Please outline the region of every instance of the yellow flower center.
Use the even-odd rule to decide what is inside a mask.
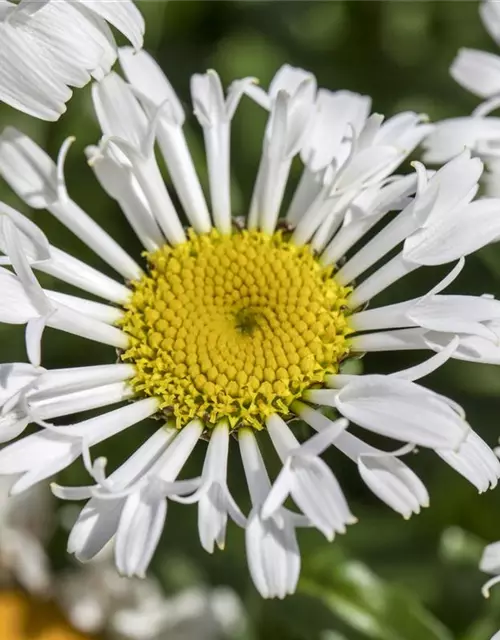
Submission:
[[[136,374],[132,382],[137,393],[159,398],[165,414],[174,417],[179,428],[195,417],[202,418],[213,424],[225,416],[234,427],[239,424],[261,428],[266,417],[273,413],[287,414],[291,403],[311,386],[324,381],[325,376],[336,372],[349,349],[346,337],[350,330],[345,317],[346,297],[350,289],[338,285],[332,276],[332,269],[321,266],[309,247],[296,247],[280,231],[271,236],[261,232],[247,230],[224,236],[215,230],[202,236],[190,232],[188,241],[175,247],[165,246],[147,256],[150,267],[149,274],[133,284],[133,294],[120,325],[130,338],[129,347],[121,356],[123,360],[135,364]]]

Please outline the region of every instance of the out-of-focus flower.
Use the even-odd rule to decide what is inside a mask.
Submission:
[[[71,627],[58,607],[52,603],[42,599],[36,599],[25,592],[9,589],[0,591],[0,637],[4,640],[50,640],[92,640],[91,637]]]
[[[87,633],[97,633],[106,632],[107,637],[123,640],[195,640],[202,637],[207,640],[218,640],[242,631],[246,625],[241,601],[231,589],[222,587],[215,588],[201,587],[190,588],[171,596],[165,596],[154,578],[139,579],[135,578],[129,579],[119,575],[115,567],[109,545],[93,560],[58,577],[55,597],[75,628]]]
[[[500,56],[487,52],[464,48],[459,51],[450,69],[451,76],[463,87],[484,100],[474,111],[471,116],[447,119],[437,123],[427,139],[423,143],[424,149],[423,162],[436,163],[443,163],[460,153],[466,148],[471,150],[485,161],[487,170],[483,177],[483,184],[487,195],[497,197],[500,193],[500,118],[489,115],[500,107]],[[496,43],[500,46],[500,6],[497,0],[483,0],[480,5],[480,15],[484,25]]]
[[[43,485],[39,485],[18,496],[10,496],[9,492],[13,483],[12,478],[0,477],[0,585],[7,586],[16,582],[29,592],[43,595],[49,592],[51,584],[49,564],[44,546],[47,542],[53,528],[53,498]]]

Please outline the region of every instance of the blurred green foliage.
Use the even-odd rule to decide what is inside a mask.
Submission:
[[[194,582],[231,585],[242,595],[251,621],[247,639],[309,640],[487,640],[500,625],[500,591],[489,602],[482,601],[477,563],[483,543],[500,537],[500,492],[480,496],[430,452],[423,452],[410,461],[429,487],[432,507],[408,523],[379,503],[364,487],[354,467],[333,454],[327,455],[360,521],[331,546],[315,532],[302,533],[303,572],[298,594],[283,602],[262,602],[251,585],[245,561],[242,532],[231,526],[226,551],[209,557],[198,547],[195,510],[171,505],[164,540],[152,566],[169,592]],[[460,46],[496,50],[479,21],[477,2],[284,1],[240,2],[176,1],[167,2],[140,2],[147,22],[147,48],[155,54],[189,110],[189,75],[211,68],[217,69],[225,83],[246,75],[256,76],[266,86],[278,67],[285,62],[313,70],[320,85],[333,89],[343,88],[372,95],[374,110],[389,115],[404,109],[426,112],[433,119],[469,114],[477,102],[450,79],[447,69]],[[93,117],[89,87],[76,94],[65,117],[58,124],[44,124],[0,106],[0,122],[20,127],[54,155],[67,135],[78,137],[67,161],[67,181],[73,198],[135,255],[141,249],[114,204],[99,188],[82,155],[85,146],[96,142],[100,133]],[[451,361],[425,382],[465,406],[470,421],[492,445],[499,437],[500,369]],[[234,214],[246,211],[259,157],[265,115],[246,101],[235,118],[232,149]],[[44,366],[51,367],[106,363],[115,358],[112,349],[47,330],[44,340]],[[472,257],[452,290],[467,293],[500,295],[500,248],[493,246]],[[47,213],[40,211],[32,215],[55,244],[109,273],[109,268]],[[380,299],[381,303],[414,296],[434,284],[443,271],[430,269],[407,278]],[[22,328],[0,326],[1,361],[16,361],[25,359]],[[417,362],[418,354],[376,354],[365,359],[365,371],[385,372]],[[148,425],[133,428],[118,447],[100,447],[116,466],[151,430]],[[206,187],[202,138],[190,119],[187,135]],[[247,500],[239,460],[233,455],[230,472],[236,496],[244,505]],[[68,561],[64,553],[65,534],[59,531],[52,544],[54,563],[59,567]],[[62,473],[61,481],[72,483],[83,479],[78,465]],[[0,198],[26,211],[4,184],[0,184]],[[203,452],[199,446],[189,471],[200,468]],[[50,278],[42,278],[43,284],[53,286]]]

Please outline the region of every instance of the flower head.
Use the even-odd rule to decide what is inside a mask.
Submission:
[[[119,274],[112,279],[50,244],[35,224],[5,205],[0,205],[0,246],[2,253],[0,320],[25,325],[29,363],[2,367],[0,438],[9,441],[33,421],[42,428],[0,450],[0,474],[15,474],[14,494],[60,471],[81,455],[92,480],[87,487],[52,487],[61,499],[88,500],[71,531],[68,548],[81,560],[89,560],[114,538],[116,565],[125,576],[145,575],[166,521],[169,502],[197,503],[200,543],[209,552],[224,547],[228,519],[245,528],[249,570],[257,588],[264,597],[282,597],[294,591],[301,571],[297,529],[314,526],[330,540],[356,521],[334,473],[321,456],[330,445],[354,462],[370,491],[405,518],[429,504],[425,486],[400,457],[418,446],[430,448],[482,491],[496,483],[500,468],[489,447],[472,431],[459,405],[415,382],[453,356],[464,357],[471,339],[492,341],[498,313],[497,302],[482,297],[470,305],[460,297],[440,295],[458,269],[426,296],[396,305],[365,310],[366,303],[398,279],[419,267],[457,261],[498,236],[498,200],[473,201],[483,164],[466,152],[432,176],[419,164],[414,175],[396,177],[392,173],[431,129],[423,116],[408,111],[384,122],[382,116],[369,114],[370,101],[366,96],[317,88],[315,77],[304,70],[283,66],[266,92],[250,77],[234,82],[226,93],[215,71],[193,77],[191,85],[195,115],[204,131],[210,200],[206,200],[182,130],[186,114],[169,82],[148,54],[127,49],[119,54],[129,85],[117,74],[109,74],[93,86],[93,99],[104,137],[86,153],[101,186],[118,202],[145,249],[144,260],[131,258],[66,192],[62,167],[71,142],[64,143],[57,164],[23,134],[8,128],[0,138],[0,173],[33,208],[47,208]],[[254,99],[268,113],[261,158],[247,217],[234,217],[230,198],[230,123],[240,100]],[[46,325],[115,347],[119,363],[53,371],[42,368],[41,338]],[[436,351],[426,362],[396,374],[348,375],[343,369],[349,358],[376,349],[407,349],[409,344]],[[163,425],[108,477],[105,458],[91,459],[90,448],[154,415]],[[237,440],[250,496],[250,513],[244,514],[231,494],[227,457],[238,452],[231,440]],[[184,226],[160,173],[154,146],[157,140],[189,224]],[[41,288],[32,270],[45,272],[84,291],[80,297]],[[283,466],[274,482],[269,477],[258,442],[268,434]],[[202,471],[195,478],[183,478],[183,468],[200,441],[209,441]],[[403,445],[379,451],[350,432],[350,423]],[[283,206],[291,165],[299,155],[305,168],[286,212]],[[108,406],[109,412],[62,426],[53,425],[52,418]],[[304,442],[298,440],[293,424],[299,418],[317,432]],[[377,224],[381,230],[365,243],[364,236]],[[479,218],[485,231],[470,233]],[[98,303],[85,298],[85,292],[103,299]],[[384,227],[385,215],[398,212]],[[297,508],[284,506],[289,497]]]

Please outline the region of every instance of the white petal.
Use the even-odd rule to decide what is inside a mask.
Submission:
[[[271,110],[266,130],[261,161],[254,188],[248,222],[249,228],[261,228],[270,234],[274,231],[278,217],[293,157],[299,152],[304,142],[310,120],[314,113],[314,101],[316,89],[314,77],[300,70],[292,69],[285,65],[277,74],[270,90]]]
[[[74,554],[79,561],[85,562],[91,559],[100,552],[116,532],[124,500],[120,499],[103,501],[92,498],[82,510],[68,538],[68,553]]]
[[[500,14],[499,7],[495,0],[486,0],[480,4],[480,15],[484,25],[493,39],[500,45]]]
[[[264,598],[270,598],[277,597],[281,599],[295,591],[300,571],[300,554],[294,530],[290,524],[283,522],[283,528],[278,527],[274,520],[262,521],[256,511],[250,515],[245,537],[247,557],[250,573],[257,589]]]
[[[332,162],[339,150],[340,145],[346,135],[349,124],[358,133],[368,114],[371,101],[369,97],[347,91],[330,92],[324,89],[319,89],[316,104],[316,112],[301,154],[302,161],[314,172],[325,167]]]
[[[157,401],[153,399],[145,399],[69,427],[58,427],[33,434],[8,446],[0,451],[0,474],[8,474],[26,471],[12,488],[12,493],[18,493],[65,468],[82,453],[82,437],[90,447],[116,434],[150,416],[157,410]]]
[[[336,279],[342,284],[347,284],[351,282],[369,268],[412,233],[418,226],[411,213],[411,205],[410,205],[387,225],[374,237],[369,241],[350,259],[346,263],[336,274]],[[389,264],[387,263],[378,270],[380,271]],[[359,288],[365,284],[362,282]]]
[[[37,379],[44,373],[44,369],[23,363],[5,363],[0,365],[0,408],[4,406],[6,402],[14,396],[25,387]]]
[[[43,262],[50,259],[50,245],[46,237],[36,225],[27,218],[14,209],[3,203],[0,203],[0,213],[7,218],[8,223],[14,226],[17,232],[16,240],[22,247],[23,251],[30,260]],[[0,225],[0,247],[3,253],[9,254],[9,243],[12,239],[9,239],[8,226],[3,218]],[[10,261],[5,257],[2,261],[7,265]]]
[[[131,143],[119,138],[114,137],[108,139],[109,144],[113,145],[130,164],[133,170],[134,176],[147,202],[148,206],[166,237],[172,244],[178,244],[186,241],[186,236],[170,197],[151,149],[146,155]]]
[[[403,278],[420,266],[418,263],[406,260],[402,251],[382,266],[368,277],[358,286],[354,290],[348,299],[348,306],[352,309],[357,309],[386,289],[395,282]]]
[[[337,280],[342,283],[348,283],[365,271],[400,243],[405,241],[404,259],[409,262],[409,248],[419,241],[414,238],[420,238],[431,244],[431,239],[442,238],[455,223],[459,209],[463,210],[476,193],[483,166],[477,158],[472,158],[467,150],[443,167],[431,178],[428,184],[412,203],[407,207],[349,260],[337,274]],[[396,258],[387,263],[363,283],[360,287],[368,287],[367,282],[372,282],[386,273],[390,264],[397,264]],[[396,276],[392,274],[391,279],[384,276],[387,282],[393,282]],[[401,270],[404,274],[403,265],[399,265]],[[376,291],[382,290],[379,286]]]
[[[92,446],[153,415],[158,409],[158,400],[154,398],[146,398],[141,400],[137,400],[120,408],[87,420],[78,422],[71,425],[52,427],[49,433],[53,433],[64,438],[73,438],[80,439],[84,438],[88,446]]]
[[[241,455],[251,499],[253,504],[262,504],[265,500],[271,488],[271,486],[264,462],[254,435],[250,429],[244,428],[240,428],[238,432],[238,439]]]
[[[429,496],[427,490],[416,474],[393,454],[381,451],[371,446],[349,433],[345,432],[338,437],[334,443],[342,452],[358,464],[360,475],[372,491],[389,506],[407,518],[413,513],[418,513],[421,507],[427,507],[429,503]]]
[[[79,560],[84,561],[88,560],[95,556],[116,533],[122,509],[125,502],[125,497],[113,497],[112,493],[105,498],[92,498],[82,511],[71,532],[68,544],[68,552],[74,553]],[[162,454],[176,433],[175,429],[161,428],[142,445],[115,471],[108,477],[108,485],[117,492],[141,479]]]
[[[131,292],[125,285],[105,275],[74,257],[52,246],[50,248],[50,260],[33,264],[33,268],[53,276],[61,280],[104,299],[120,304],[124,303],[130,298]]]
[[[145,28],[144,20],[141,13],[136,7],[132,0],[121,0],[111,3],[101,2],[94,0],[77,0],[79,2],[117,28],[131,43],[136,49],[140,49],[143,45],[143,39]]]
[[[170,483],[176,480],[178,475],[191,454],[201,435],[204,427],[200,420],[195,419],[183,427],[166,450],[165,454],[159,459],[155,469],[155,478],[166,483]]]
[[[487,364],[500,364],[500,346],[496,343],[492,342],[491,338],[486,339],[475,335],[460,336],[459,346],[454,350],[453,358],[471,362],[479,362]],[[428,331],[423,336],[423,340],[428,347],[436,351],[441,351],[445,346],[449,338],[449,334]],[[498,337],[499,328],[490,326],[491,331],[496,329]]]
[[[4,269],[0,268],[0,288],[2,292],[2,296],[0,304],[0,321],[13,324],[26,324],[30,318],[38,316],[38,311],[29,299],[17,277],[12,273]]]
[[[442,442],[448,442],[448,448],[455,449],[466,436],[468,426],[439,396],[412,382],[378,375],[372,375],[361,377],[343,387],[338,392],[318,391],[309,391],[305,397],[314,402],[336,407],[342,415],[363,427],[385,436],[431,448],[442,447]],[[308,420],[312,410],[308,408],[301,417]]]
[[[110,365],[101,365],[73,368],[54,369],[46,371],[42,370],[42,375],[38,378],[33,390],[30,394],[30,399],[40,399],[50,395],[79,390],[93,388],[129,379],[135,375],[135,370],[133,366],[126,364],[114,364]]]
[[[143,272],[139,266],[113,238],[96,223],[73,201],[66,199],[54,204],[50,208],[51,213],[108,264],[127,280],[136,280],[142,278]]]
[[[110,145],[104,146],[99,147],[87,147],[85,151],[88,159],[88,163],[93,170],[102,188],[119,203],[122,210],[137,236],[148,251],[155,251],[165,243],[165,238],[159,228],[150,208],[146,197],[139,184],[135,175],[128,162],[120,162],[117,154],[112,152]]]
[[[498,213],[500,209],[500,200],[487,198],[476,201],[461,210],[454,212],[453,218],[448,218],[444,224],[427,227],[418,231],[405,241],[403,254],[406,260],[420,264],[430,265],[445,264],[467,255],[492,242],[496,241],[500,236],[500,217]]]
[[[484,550],[482,558],[480,564],[480,570],[486,573],[496,574],[500,574],[500,540],[499,542],[495,542],[486,546]]]
[[[335,532],[345,532],[345,525],[354,521],[339,485],[331,470],[317,455],[337,437],[341,429],[345,429],[348,421],[338,420],[323,432],[315,436],[301,446],[285,422],[277,414],[267,418],[268,431],[278,454],[285,463],[262,508],[262,517],[266,518],[282,506],[288,494],[292,496],[298,507],[327,538],[331,540]],[[313,441],[326,435],[326,442],[318,448]]]
[[[224,548],[226,530],[228,515],[222,488],[217,484],[213,484],[208,491],[200,498],[198,508],[198,530],[202,547],[209,553],[213,553],[215,541],[220,548]]]
[[[423,143],[424,152],[422,161],[432,163],[443,163],[460,154],[465,148],[476,149],[479,143],[484,140],[498,140],[500,136],[500,119],[492,117],[485,118],[475,117],[461,117],[442,121],[436,124],[433,131]]]
[[[108,26],[104,20],[90,13],[86,7],[67,2],[45,2],[41,4],[35,0],[26,0],[18,6],[18,10],[11,18],[11,24],[14,23],[19,36],[24,36],[54,77],[67,84],[80,87],[87,83],[90,78],[89,74],[100,77],[109,71],[116,58],[115,42]]]
[[[127,500],[121,515],[117,533],[115,555],[118,569],[126,576],[138,575],[142,577],[158,543],[166,517],[167,507],[166,499],[159,498],[151,493],[148,486],[142,491],[134,492]]]
[[[43,317],[32,318],[28,320],[26,327],[25,336],[26,350],[29,361],[36,366],[40,366],[41,362],[41,342],[43,333],[47,324],[47,318],[42,316]]]
[[[290,95],[296,94],[302,86],[306,85],[306,90],[307,96],[303,96],[309,101],[313,100],[316,90],[316,79],[310,72],[303,69],[286,64],[284,64],[276,73],[270,83],[268,92],[270,99],[275,99],[280,91],[285,91]]]
[[[291,467],[292,460],[290,457],[284,464],[267,496],[267,497],[262,506],[261,517],[265,520],[271,517],[275,512],[281,508],[291,492],[293,483],[293,476],[294,472]]]
[[[389,374],[393,377],[414,381],[424,377],[435,371],[452,357],[453,357],[460,342],[459,336],[454,336],[443,349],[423,362],[403,370],[402,370]]]
[[[0,37],[2,44],[0,51],[0,100],[15,108],[35,117],[51,121],[57,120],[66,109],[65,104],[70,98],[72,94],[71,90],[63,84],[39,58],[37,48],[29,45],[11,24],[0,23]]]
[[[17,194],[23,200],[33,208],[44,208],[57,199],[57,173],[55,164],[49,156],[35,143],[29,137],[12,127],[6,127],[0,136],[0,173],[4,179]]]
[[[310,520],[328,539],[332,540],[335,532],[345,533],[345,525],[356,521],[351,513],[339,484],[329,467],[319,458],[299,459],[292,463],[292,483],[291,494],[298,507]]]
[[[500,93],[500,57],[487,52],[463,48],[459,52],[450,69],[451,75],[461,86],[482,98],[487,98]]]
[[[471,151],[466,149],[457,157],[446,164],[432,176],[426,189],[418,193],[418,198],[424,203],[425,207],[418,207],[417,216],[424,226],[454,216],[455,209],[467,205],[474,197],[477,192],[479,180],[483,171],[483,163],[477,158],[471,157]],[[430,209],[427,208],[428,194],[431,205]]]
[[[106,344],[122,349],[126,349],[128,345],[128,338],[126,334],[119,329],[115,327],[77,312],[69,308],[58,305],[54,313],[47,317],[46,324],[51,327],[101,343]]]
[[[409,111],[399,113],[386,120],[382,125],[375,139],[378,146],[390,144],[404,149],[407,155],[420,143],[420,141],[432,131],[432,126],[425,123],[427,116],[417,113]]]
[[[477,488],[480,493],[496,486],[500,477],[500,462],[488,445],[474,432],[470,431],[465,441],[462,443],[457,451],[447,450],[436,450],[436,453],[459,473],[462,475]]]
[[[51,246],[45,236],[37,226],[27,218],[4,203],[0,203],[0,211],[17,230],[16,241],[33,267],[98,295],[114,301],[125,301],[129,295],[127,288],[75,258]],[[90,246],[95,244],[98,248],[97,253],[103,253],[105,261],[118,265],[118,271],[124,271],[129,277],[141,275],[137,266],[113,240],[93,222],[87,229],[87,214],[75,210],[76,204],[72,206],[65,201],[66,205],[59,203],[50,206],[65,225],[66,216],[70,215],[71,219],[68,225],[78,236],[81,226],[86,227],[86,234],[92,234],[96,242],[90,242]],[[9,230],[0,214],[0,249],[8,255],[13,251],[6,246],[9,240],[6,234]]]
[[[358,468],[361,476],[372,491],[385,503],[404,517],[409,518],[413,512],[417,514],[420,512],[420,503],[413,493],[413,487],[408,487],[403,474],[408,468],[403,464],[404,470],[398,468],[399,461],[388,456],[385,458],[361,458],[358,463]]]
[[[29,263],[29,261],[23,250],[22,233],[15,224],[10,217],[0,216],[0,223],[1,234],[5,243],[5,250],[16,273],[17,279],[22,288],[24,294],[29,302],[37,311],[36,316],[47,316],[54,310],[54,306],[51,304],[34,275]]]
[[[191,89],[194,112],[203,128],[207,159],[212,213],[216,227],[223,233],[231,233],[230,170],[230,122],[246,87],[252,83],[254,79],[248,78],[234,82],[229,89],[225,100],[220,78],[215,71],[211,70],[204,75],[196,75],[191,78]],[[204,221],[200,220],[198,226]]]
[[[487,297],[451,295],[438,295],[421,299],[408,313],[409,318],[421,327],[435,331],[443,331],[453,333],[473,334],[495,340],[496,336],[482,322],[489,320],[500,319],[500,301]]]
[[[30,421],[26,416],[20,415],[14,411],[10,411],[4,415],[0,415],[0,442],[3,443],[11,441],[23,433]]]
[[[45,399],[37,399],[36,395],[28,397],[28,404],[29,408],[38,419],[45,419],[68,415],[117,403],[132,397],[134,393],[130,385],[125,382],[115,382],[113,383],[68,393],[57,394],[57,387],[53,396]]]
[[[383,307],[365,310],[351,315],[351,326],[358,331],[404,327],[410,326],[409,311],[419,302],[423,303],[447,288],[458,276],[461,272],[465,263],[465,259],[461,258],[448,274],[423,297]]]
[[[0,24],[2,47],[0,58],[6,57],[1,63],[0,98],[19,109],[43,119],[56,120],[65,110],[65,103],[72,95],[67,85],[81,87],[89,81],[91,73],[95,78],[102,78],[110,69],[116,58],[116,46],[106,19],[129,37],[135,46],[141,46],[144,25],[139,12],[129,0],[122,0],[109,6],[105,3],[88,0],[78,2],[39,2],[35,0],[26,0],[12,8]]]
[[[381,331],[363,334],[352,338],[352,350],[359,353],[401,350],[418,350],[427,348],[432,348],[427,344],[426,339],[427,334],[425,330],[420,328],[413,328],[390,331]],[[445,344],[448,344],[450,340],[449,334],[446,334],[446,339]]]
[[[400,152],[392,146],[379,146],[375,147],[369,147],[357,153],[350,162],[346,163],[339,177],[337,185],[337,189],[344,189],[348,187],[360,186],[370,180],[377,174],[393,164],[396,159],[400,156]]]
[[[417,181],[413,173],[408,176],[400,177],[387,185],[373,187],[364,191],[355,199],[346,215],[343,226],[326,248],[320,259],[323,264],[335,263],[384,216],[390,211],[403,209],[409,204],[408,197],[415,192]]]
[[[112,72],[100,82],[92,84],[92,94],[95,112],[104,135],[118,137],[128,142],[139,150],[143,148],[144,143],[148,135],[148,120],[138,101],[135,97],[131,89],[118,74]]]
[[[184,109],[175,91],[160,67],[153,57],[144,50],[136,51],[129,47],[122,47],[119,51],[120,63],[127,79],[131,85],[158,107],[164,104],[168,104],[170,117],[177,125],[182,125],[185,118]]]
[[[27,472],[24,476],[36,473],[44,473],[38,477],[37,481],[46,478],[67,466],[79,456],[79,447],[74,440],[62,439],[56,435],[49,432],[43,431],[26,437],[3,448],[0,452],[0,474],[5,475]],[[13,489],[18,485],[18,480]]]
[[[55,302],[56,306],[62,305],[94,319],[107,324],[114,325],[122,318],[124,313],[121,309],[79,297],[66,294],[55,291],[47,290],[43,290],[49,299]]]

